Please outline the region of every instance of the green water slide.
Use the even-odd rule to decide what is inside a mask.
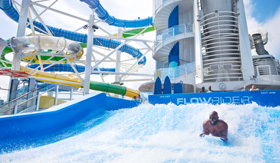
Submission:
[[[105,92],[113,93],[133,98],[138,98],[138,97],[140,93],[138,90],[131,89],[124,86],[112,84],[104,83],[102,82],[90,81],[90,89]],[[37,77],[49,79],[55,79],[55,81],[41,80],[42,81],[50,83],[67,85],[72,86],[79,87],[83,87],[80,85],[67,84],[67,81],[74,82],[81,83],[80,79],[76,77],[70,77],[62,75],[49,73],[43,72],[39,72],[32,76]],[[13,52],[11,48],[9,47],[5,47],[1,55],[1,60],[0,65],[3,67],[12,67],[11,62],[5,58],[5,54]],[[26,68],[24,72],[28,73],[33,70],[30,68]],[[41,59],[44,60],[49,58],[49,56],[41,56]],[[52,59],[56,59],[60,60],[64,58],[65,57],[59,57],[55,58]],[[87,46],[84,44],[80,46]],[[63,83],[63,81],[66,81],[66,83]],[[7,61],[7,63],[5,62],[3,61]]]
[[[145,33],[152,32],[150,31],[155,31],[155,30],[154,26],[150,26],[152,27],[144,27],[130,30],[124,31],[122,37],[125,38],[131,37],[136,35],[140,33],[144,34]],[[114,36],[117,36],[117,34],[114,34]]]
[[[1,60],[4,60],[2,61],[0,61],[0,66],[3,67],[7,67],[5,66],[9,67],[11,67],[13,66],[9,63],[12,61],[10,61],[5,58],[5,54],[13,52],[11,48],[7,47],[5,47],[1,55]],[[4,61],[8,61],[6,62],[2,62]]]

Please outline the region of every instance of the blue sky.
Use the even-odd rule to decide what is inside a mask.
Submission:
[[[255,10],[253,12],[253,16],[260,22],[264,22],[268,19],[275,15],[276,11],[279,9],[280,5],[280,0],[254,0],[253,3],[254,7],[255,5]]]
[[[280,0],[244,0],[246,14],[249,33],[252,34],[257,33],[261,33],[263,34],[268,33],[268,42],[265,46],[266,50],[272,55],[279,59],[280,57],[280,29],[279,31],[280,23]],[[256,54],[254,50],[252,50],[252,54],[254,55]]]
[[[273,17],[274,17],[277,12],[280,8],[280,0],[244,0],[246,10],[248,10],[248,7],[246,7],[247,2],[249,2],[252,8],[251,10],[250,16],[254,18],[258,23],[262,24],[264,23]],[[114,13],[115,10],[117,10],[117,12],[115,12],[117,15],[116,17],[124,19],[129,19],[130,14],[132,13],[128,14],[127,12],[134,12],[139,12],[139,8],[143,13],[142,6],[137,5],[137,6],[132,4],[138,1],[136,0],[131,0],[130,3],[125,3],[129,6],[135,6],[133,7],[124,7],[123,11],[120,7],[125,6],[127,5],[121,5],[108,10],[111,6],[114,6],[120,4],[110,0],[99,0],[102,4],[110,13]],[[7,39],[15,35],[16,35],[17,23],[16,23],[11,20],[0,10],[0,15],[1,23],[0,21],[1,28],[0,33],[0,37]],[[148,12],[147,16],[152,16],[151,9],[152,8],[149,8],[145,7],[145,12]],[[147,0],[145,1],[146,7],[149,1],[152,7],[152,2]],[[130,8],[134,9],[132,10],[127,10]],[[144,15],[142,15],[137,14],[142,17]],[[120,10],[125,12],[119,12]],[[78,2],[81,3],[83,2]]]
[[[280,29],[279,31],[280,23],[280,0],[243,0],[245,4],[245,7],[249,32],[251,34],[257,32],[261,32],[265,33],[268,32],[269,36],[269,42],[265,47],[268,52],[273,55],[278,59],[280,59]],[[152,0],[100,0],[100,1],[104,8],[108,10],[109,13],[117,18],[131,20],[139,18],[137,17],[145,18],[152,15]],[[12,20],[7,16],[0,9],[0,37],[4,39],[8,39],[16,35],[17,27],[17,23]],[[87,5],[83,4],[78,0],[71,1],[67,1],[67,4],[62,7],[73,9],[70,12],[75,15],[84,15],[84,18],[88,19],[88,13],[90,13],[90,10]],[[58,21],[56,15],[55,17],[49,18],[53,24],[47,24],[55,27],[66,28],[66,30],[69,26],[73,26],[77,25],[71,21],[65,27]],[[149,55],[150,59],[147,59],[148,63],[140,71],[143,73],[154,71],[154,63],[151,63],[153,59]],[[74,8],[76,4],[78,4],[78,8]],[[117,28],[111,28],[117,31]],[[63,3],[63,0],[58,2]],[[253,55],[255,50],[252,50]],[[76,27],[73,29],[77,29]],[[1,86],[1,80],[0,83]]]
[[[280,0],[244,0],[244,1],[246,5],[246,1],[250,2],[252,6],[252,11],[251,16],[255,18],[260,24],[264,23],[269,19],[273,17],[280,8]],[[1,37],[6,39],[11,37],[15,35],[16,32],[17,24],[11,20],[0,10],[0,17],[2,21],[3,22],[0,22],[1,27],[0,36]],[[102,4],[105,8],[107,8],[112,5],[110,5],[106,4],[110,2],[110,0],[100,0]],[[131,15],[124,12],[122,18],[126,20],[129,15]],[[130,8],[134,8],[134,10],[138,10],[140,6],[135,6]],[[127,11],[127,8],[123,10],[119,9],[118,11]],[[107,10],[111,13],[115,11],[109,10]],[[118,12],[116,13],[122,15],[120,14],[122,13]],[[133,0],[132,3],[134,2],[137,0]],[[9,33],[5,30],[8,29]],[[152,6],[152,2],[150,2],[151,4]],[[4,31],[3,29],[2,27],[4,27]],[[117,4],[115,3],[116,4],[111,4],[113,5]],[[119,8],[119,5],[118,7],[115,8]],[[152,13],[151,15],[148,16],[152,16]],[[146,10],[147,12],[147,7]]]

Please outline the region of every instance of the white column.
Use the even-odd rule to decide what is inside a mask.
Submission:
[[[31,2],[31,0],[25,0],[23,1],[22,2],[22,7],[20,13],[18,24],[17,37],[20,37],[25,35],[25,32],[27,20],[29,5]]]
[[[120,72],[120,65],[121,55],[121,51],[118,50],[116,54],[116,63],[115,72]],[[117,74],[115,76],[115,83],[120,83],[120,76],[121,75]],[[120,27],[118,30],[118,38],[121,38],[122,36],[122,31]]]
[[[91,64],[92,49],[93,43],[93,36],[94,38],[93,32],[94,32],[92,27],[94,23],[94,13],[90,15],[89,24],[87,40],[87,47],[86,64],[85,73],[84,88],[84,92],[85,94],[89,94],[89,91],[90,77],[92,69]]]
[[[26,27],[28,13],[29,5],[31,2],[31,0],[23,0],[22,3],[22,7],[20,13],[19,21],[18,22],[17,37],[20,37],[25,35],[25,31]],[[21,52],[18,52],[20,53],[14,54],[12,68],[14,70],[19,70],[20,68],[20,63],[21,59],[20,61]]]
[[[196,78],[195,83],[197,84],[203,82],[203,66],[201,50],[201,38],[200,27],[200,23],[198,21],[200,15],[197,4],[199,2],[196,0],[194,0],[193,8],[194,22],[194,27],[193,31],[195,34],[195,74]],[[195,85],[194,89],[196,87]]]
[[[247,23],[244,6],[243,1],[244,0],[241,0],[237,2],[239,11],[240,14],[238,18],[239,34],[240,45],[241,59],[242,68],[243,78],[244,81],[250,81],[252,76],[254,75],[254,69],[251,51],[249,35],[248,30]]]

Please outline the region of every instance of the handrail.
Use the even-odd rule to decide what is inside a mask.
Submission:
[[[19,104],[16,104],[16,108],[17,107],[29,101],[33,100],[33,99],[41,96],[41,94],[43,94],[57,87],[53,87],[45,91],[40,93],[40,92],[35,96]]]
[[[19,104],[16,103],[15,105],[3,111],[0,111],[0,113],[5,113],[13,109],[16,110],[18,106],[19,106],[25,103],[41,96],[41,94],[43,94],[55,88],[56,87],[53,87],[43,92],[39,93],[35,96],[34,96],[29,99],[24,101]],[[0,110],[3,106],[4,107],[14,102],[18,102],[16,101],[19,100],[24,97],[31,93],[32,93],[38,90],[42,89],[43,88],[38,88],[36,89],[35,89],[22,95],[21,96],[14,99],[8,103],[5,104],[0,107]]]
[[[40,93],[43,94],[55,88],[56,87],[53,87],[43,92]]]
[[[27,102],[32,100],[38,96],[37,94],[36,96],[34,96],[31,98],[22,102],[19,104],[16,105],[19,106]]]
[[[12,103],[23,97],[27,96],[29,94],[41,89],[42,88],[37,88],[35,89],[20,96],[16,98],[1,106],[0,105],[0,109],[3,107]]]
[[[154,45],[154,49],[158,49],[156,48],[165,41],[178,35],[184,34],[186,33],[193,32],[193,28],[191,24],[180,24],[175,26],[174,26],[165,30],[160,33],[157,34],[156,39]]]

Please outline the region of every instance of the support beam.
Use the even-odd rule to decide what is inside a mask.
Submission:
[[[57,105],[58,103],[58,95],[59,85],[56,85],[55,90],[55,101],[54,105]]]
[[[94,32],[92,27],[94,22],[94,13],[90,15],[89,24],[87,40],[87,47],[86,62],[85,75],[85,79],[83,84],[84,88],[84,92],[85,94],[89,94],[90,75],[91,75],[92,68],[91,65],[92,50],[93,42],[93,36],[94,38],[93,32]]]
[[[17,37],[20,37],[25,35],[25,31],[26,27],[27,19],[29,6],[31,2],[31,0],[25,0],[23,1],[22,2],[22,7],[20,13],[19,21],[18,22]]]
[[[121,59],[121,52],[119,49],[116,54],[116,63],[115,72],[119,73],[120,71],[120,67],[121,61],[120,63]],[[121,78],[119,74],[116,74],[115,77],[115,83],[120,83]],[[118,38],[121,38],[122,36],[122,32],[121,28],[118,28]]]
[[[31,4],[31,0],[26,0],[22,1],[22,7],[20,13],[19,21],[18,22],[17,37],[21,37],[25,35],[26,26],[28,13],[30,2]],[[12,69],[15,70],[19,71],[20,67],[21,58],[20,57],[22,53],[23,52],[19,52],[19,53],[14,54],[13,60]]]

